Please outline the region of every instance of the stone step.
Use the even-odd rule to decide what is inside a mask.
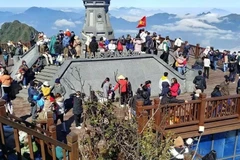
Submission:
[[[35,75],[35,77],[38,76],[53,77],[55,74],[53,73],[49,73],[44,71],[40,72],[39,74]]]
[[[48,77],[44,75],[37,75],[36,74],[35,79],[42,82],[47,81],[51,81],[53,79],[53,75],[52,77]]]
[[[57,71],[59,68],[60,67],[52,65],[50,66],[45,66],[44,69],[48,69]]]
[[[40,73],[44,72],[45,73],[50,73],[55,74],[57,70],[48,68],[44,68]]]

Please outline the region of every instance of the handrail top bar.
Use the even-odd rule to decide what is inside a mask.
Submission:
[[[206,101],[210,101],[223,100],[231,99],[236,98],[240,98],[240,95],[238,94],[234,95],[231,95],[218,97],[208,98],[206,98]]]
[[[50,135],[52,134],[48,131],[41,128],[30,123],[26,121],[23,121],[22,119],[10,114],[8,114],[8,118],[9,117],[21,122],[22,123],[24,123],[26,125],[30,125],[30,126],[35,128],[42,132],[47,133],[45,134]]]
[[[62,147],[62,148],[67,150],[70,151],[71,151],[71,147],[63,143],[53,139],[38,132],[33,130],[33,129],[28,128],[20,124],[18,124],[2,116],[0,116],[0,122],[7,125],[11,126],[15,129],[17,129],[25,132],[29,134],[29,135],[33,135],[33,136],[38,138],[44,141],[44,142],[48,142],[56,146]]]

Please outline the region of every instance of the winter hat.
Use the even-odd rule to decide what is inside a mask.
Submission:
[[[195,96],[198,97],[199,97],[202,92],[200,89],[197,89],[195,92]]]
[[[45,86],[49,87],[50,86],[48,82],[49,81],[46,81],[42,84]]]
[[[182,137],[178,136],[180,137],[177,137],[174,141],[174,147],[180,147],[184,145],[184,141],[183,141]]]
[[[60,83],[60,79],[58,77],[55,81],[55,83],[59,83],[58,84]]]
[[[119,80],[124,79],[126,78],[122,75],[118,76],[118,78]]]
[[[30,84],[30,86],[34,86],[35,85],[34,81],[31,81]]]

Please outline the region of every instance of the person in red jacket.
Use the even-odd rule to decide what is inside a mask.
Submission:
[[[177,97],[180,93],[180,85],[177,80],[176,78],[172,78],[171,83],[172,83],[170,89],[170,90],[172,97]]]
[[[118,81],[114,88],[114,92],[115,91],[119,88],[119,92],[121,96],[121,107],[124,107],[127,103],[127,81],[126,81],[124,76],[122,75],[121,74],[118,78]]]

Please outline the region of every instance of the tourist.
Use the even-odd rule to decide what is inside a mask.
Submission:
[[[181,48],[183,41],[182,42],[181,38],[177,38],[174,43],[174,51],[175,51],[179,48]]]
[[[169,56],[170,46],[170,41],[168,35],[165,40],[162,42],[163,44],[162,43],[163,47],[163,52],[161,56],[159,57],[168,64],[169,60],[168,61]]]
[[[189,51],[190,53],[191,45],[187,42],[189,41],[185,41],[185,43],[183,51],[183,56],[186,56],[188,62],[189,58],[189,53],[190,55]]]
[[[74,96],[73,101],[73,111],[75,123],[77,129],[81,129],[82,121],[83,106],[81,105],[83,105],[82,102],[81,92],[79,91],[78,90]]]
[[[37,86],[35,82],[34,84],[34,81],[31,81],[30,83],[30,87],[28,89],[28,102],[30,103],[31,109],[30,116],[31,114],[33,122],[35,119],[36,121],[37,113],[37,99],[34,98],[34,96],[38,96],[39,94],[37,90]]]
[[[193,82],[195,85],[196,89],[201,89],[202,93],[205,91],[203,90],[207,88],[206,81],[202,74],[202,72],[200,69],[198,72],[198,76],[195,77],[193,81]]]
[[[201,93],[202,93],[201,89],[196,89],[191,96],[192,96],[192,100],[198,100],[199,98]]]
[[[141,46],[142,42],[140,38],[136,38],[133,40],[134,46],[134,51],[138,56],[141,52]]]
[[[9,53],[4,49],[2,55],[3,53],[4,64],[5,62],[6,67],[8,67],[9,55]]]
[[[239,77],[237,85],[236,92],[238,94],[240,94],[240,74]]]
[[[140,29],[140,36],[142,43],[141,51],[144,53],[146,50],[146,40],[147,34],[148,32],[144,30],[146,29]]]
[[[161,102],[162,106],[163,105],[171,103],[186,103],[189,101],[182,99],[177,99],[176,97],[172,96],[172,94],[170,90],[166,95],[162,97]]]
[[[115,96],[114,87],[111,83],[109,86],[108,97],[108,99],[112,101],[110,102],[114,102],[115,100]]]
[[[230,82],[235,83],[235,80],[237,72],[237,64],[235,56],[231,56],[233,57],[230,57],[230,61],[228,65],[230,66],[228,66],[229,68],[229,78]]]
[[[91,54],[91,58],[95,58],[96,56],[96,54],[98,50],[98,44],[96,40],[96,37],[94,36],[93,35],[92,40],[89,45],[90,52]]]
[[[186,60],[186,56],[184,57],[183,58],[182,53],[179,53],[179,57],[176,59],[175,66],[176,67],[178,72],[182,75],[185,74],[185,70],[187,62]]]
[[[35,41],[36,37],[36,33],[31,32],[30,39],[30,44],[32,48],[36,43]]]
[[[15,54],[13,55],[18,56],[19,56],[23,54],[23,50],[22,47],[21,42],[18,42],[15,50]]]
[[[237,74],[240,75],[240,52],[239,50],[236,58],[237,66]]]
[[[44,67],[43,58],[41,57],[39,57],[35,65],[33,65],[33,70],[37,76],[38,73],[39,74]]]
[[[24,73],[23,78],[22,84],[23,82],[23,88],[27,89],[25,88],[27,88],[28,80],[28,75],[27,74],[29,69],[27,65],[25,59],[24,61],[23,59],[22,64],[19,68],[20,73],[22,71]]]
[[[64,97],[59,93],[58,92],[55,96],[55,103],[56,107],[55,105],[56,111],[55,109],[56,118],[54,123],[57,125],[58,120],[60,119],[62,126],[62,130],[60,131],[65,132],[66,132],[66,125],[64,121],[64,115],[65,111],[64,102]]]
[[[230,80],[228,76],[226,75],[224,76],[225,80],[225,81],[220,84],[220,88],[221,94],[222,96],[226,96],[230,95],[229,84]]]
[[[229,56],[227,51],[225,49],[223,52],[222,64],[223,62],[223,72],[226,72],[228,68],[229,58],[228,59]]]
[[[159,83],[160,94],[159,95],[161,100],[162,96],[164,96],[169,92],[170,88],[170,82],[168,78],[168,72],[164,72],[164,75],[160,78]]]
[[[7,51],[11,56],[11,60],[13,58],[14,54],[14,50],[16,49],[15,46],[12,41],[8,41],[7,45],[8,45]],[[1,51],[0,52],[2,55]]]
[[[174,58],[177,59],[179,58],[181,53],[180,52],[181,48],[179,46],[174,52]]]
[[[209,74],[210,64],[210,60],[208,55],[204,56],[203,58],[204,72],[204,78],[205,76],[208,80],[209,78]]]
[[[104,44],[104,39],[105,38],[101,37],[99,42],[98,43],[99,49],[101,54],[104,54],[107,49],[105,43]]]
[[[151,53],[153,46],[153,40],[151,36],[150,37],[150,32],[145,33],[147,34],[146,39],[146,47],[145,45],[146,49],[146,54],[151,54]]]
[[[179,94],[180,96],[181,90],[180,89],[180,85],[177,80],[176,78],[172,78],[171,81],[170,91],[173,98],[174,96],[176,98]]]
[[[132,85],[131,83],[128,79],[128,77],[125,77],[125,79],[127,82],[127,102],[129,102],[129,100],[132,96],[133,98]]]
[[[13,80],[12,79],[7,70],[4,70],[3,75],[0,75],[0,80],[1,86],[3,90],[4,94],[1,96],[5,96],[8,98],[6,99],[10,99],[12,98],[11,95],[11,85]]]
[[[151,95],[151,80],[147,80],[146,82],[145,80],[145,85],[147,88],[149,95],[150,97]]]
[[[48,66],[53,65],[53,60],[52,56],[49,51],[49,49],[45,43],[45,50],[43,54],[41,55],[45,57],[46,62]]]
[[[76,52],[75,48],[73,48],[70,44],[68,47],[68,57],[73,58],[71,59],[75,59],[77,53]]]
[[[74,38],[73,47],[75,48],[76,52],[76,58],[80,58],[81,54],[81,42],[78,36],[75,36]]]
[[[51,88],[48,81],[45,81],[42,86],[41,91],[43,95],[43,97],[47,100],[51,99],[50,98],[51,90]]]
[[[216,71],[217,69],[217,65],[218,67],[217,63],[220,57],[219,58],[220,54],[219,50],[213,51],[213,55],[212,53],[213,59],[213,70]]]
[[[57,56],[62,54],[63,53],[63,49],[62,44],[61,44],[59,39],[56,39],[56,41],[54,45],[55,55]]]
[[[113,56],[115,53],[116,49],[116,45],[115,45],[113,40],[112,39],[108,45],[108,49],[111,55]]]
[[[123,48],[123,44],[122,46],[121,40],[118,40],[117,45],[118,55],[121,56],[122,56]]]
[[[85,47],[85,58],[89,57],[87,56],[90,51],[89,47],[90,43],[92,40],[93,34],[89,34],[89,35],[83,33],[85,32],[82,32],[82,35],[86,38]]]
[[[120,98],[120,103],[121,107],[124,107],[127,103],[127,81],[126,81],[124,76],[122,75],[121,75],[118,77],[118,81],[114,88],[114,90],[115,92],[118,88],[119,90],[120,96],[121,100]]]
[[[110,79],[107,77],[102,84],[101,87],[103,90],[103,102],[106,102],[108,99],[110,84]]]
[[[189,151],[189,150],[187,146],[185,146],[184,142],[182,138],[183,137],[178,136],[180,137],[178,137],[175,139],[174,140],[174,146],[171,146],[170,151],[169,149],[171,156],[170,160],[183,160],[185,159],[185,155],[190,152]]]
[[[64,37],[62,41],[63,50],[64,54],[64,58],[67,59],[68,59],[68,47],[70,44],[70,37],[65,33]]]
[[[60,79],[58,77],[55,81],[54,89],[53,90],[54,95],[55,94],[59,93],[60,95],[64,97],[66,93],[66,90],[64,86],[60,83]]]
[[[221,97],[222,96],[221,87],[220,85],[216,85],[212,93],[211,92],[211,97]]]
[[[126,47],[128,54],[129,55],[133,55],[134,49],[134,43],[132,39],[131,39],[129,43],[127,41]]]

